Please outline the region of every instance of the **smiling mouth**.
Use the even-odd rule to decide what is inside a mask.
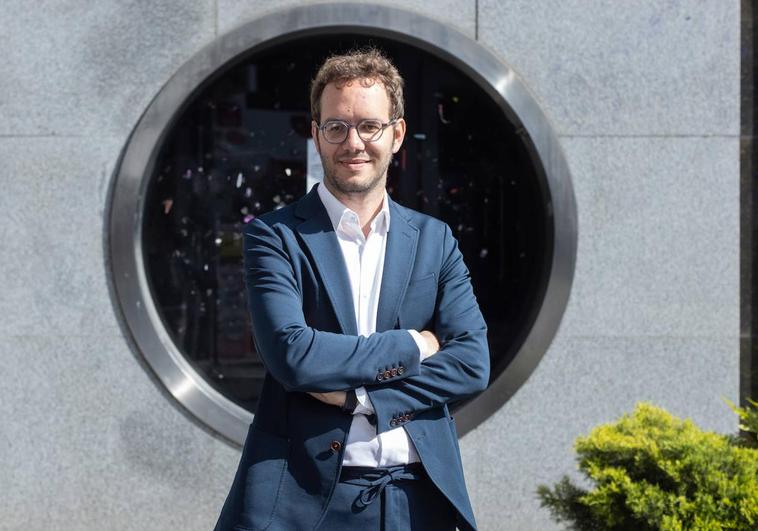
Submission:
[[[339,161],[343,165],[349,167],[347,168],[356,169],[361,168],[363,165],[368,164],[371,160],[359,159],[348,159]]]

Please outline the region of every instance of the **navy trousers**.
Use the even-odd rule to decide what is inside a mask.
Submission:
[[[454,531],[456,512],[451,504],[427,476],[420,463],[382,468],[344,467],[326,514],[318,530],[326,531],[356,530],[365,531]]]

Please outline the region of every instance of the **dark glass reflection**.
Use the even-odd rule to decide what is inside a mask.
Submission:
[[[416,47],[376,38],[343,35],[302,38],[251,55],[224,69],[201,88],[176,121],[161,149],[147,193],[143,239],[148,277],[167,328],[184,355],[207,380],[231,400],[254,412],[265,372],[254,348],[243,280],[241,228],[252,217],[290,203],[307,192],[309,123],[308,88],[316,68],[328,54],[369,42],[385,49],[406,79],[407,140],[390,167],[388,190],[395,201],[444,220],[451,226],[463,252],[489,329],[493,380],[506,367],[520,346],[540,306],[550,263],[549,202],[529,140],[477,84],[453,66]]]

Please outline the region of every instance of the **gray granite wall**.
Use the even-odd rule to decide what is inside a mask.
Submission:
[[[739,325],[739,2],[718,0],[506,0],[416,1],[385,3],[415,10],[454,26],[496,53],[520,75],[553,123],[572,171],[579,215],[579,246],[574,289],[558,336],[531,378],[504,407],[461,441],[474,506],[483,530],[557,530],[535,499],[536,484],[554,481],[574,468],[571,441],[597,423],[613,420],[639,400],[651,400],[710,429],[729,432],[737,427],[721,398],[738,398]],[[129,346],[118,323],[108,287],[103,236],[107,188],[123,146],[145,107],[181,64],[218,35],[265,12],[298,2],[207,0],[140,2],[74,0],[4,4],[0,16],[0,230],[2,237],[0,320],[0,530],[211,529],[232,478],[239,453],[191,420],[162,389]]]

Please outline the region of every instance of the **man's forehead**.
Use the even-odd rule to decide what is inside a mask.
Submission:
[[[354,89],[365,89],[367,94],[373,97],[386,97],[389,101],[389,96],[384,85],[380,80],[369,78],[359,78],[361,79],[338,80],[327,84],[322,93],[322,97],[330,95],[338,95]]]
[[[326,85],[321,95],[322,111],[338,106],[349,105],[350,107],[363,101],[373,106],[378,104],[383,106],[386,105],[387,113],[391,113],[391,104],[389,96],[381,81],[364,78],[330,83]],[[342,100],[342,96],[349,92],[353,92],[346,100]],[[366,89],[357,95],[352,91],[356,89]]]
[[[321,94],[321,100],[322,104],[342,97],[348,95],[352,98],[381,102],[386,101],[389,106],[390,98],[381,81],[374,81],[370,83],[365,83],[358,80],[352,80],[339,83],[334,82],[327,84]]]

